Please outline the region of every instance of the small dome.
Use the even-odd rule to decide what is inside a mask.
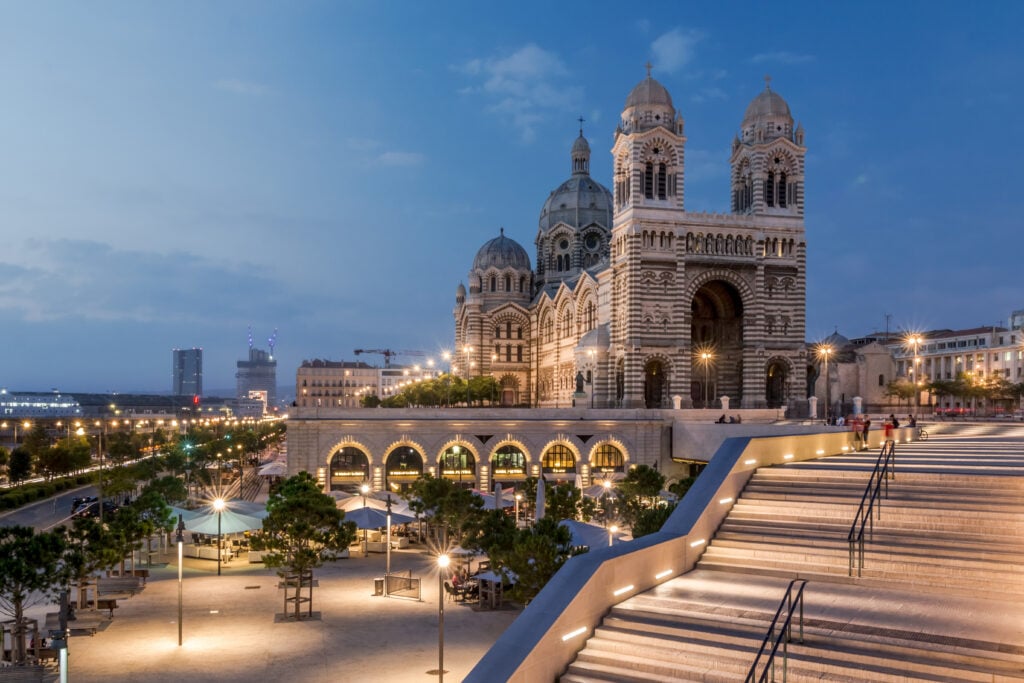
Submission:
[[[515,241],[505,236],[502,228],[499,236],[488,241],[478,251],[473,263],[473,271],[484,270],[492,267],[502,269],[510,267],[516,269],[531,270],[529,256],[525,249]]]
[[[579,154],[589,154],[591,150],[588,142],[585,137],[581,134],[574,142],[571,149],[571,153],[574,157]]]
[[[789,107],[783,98],[777,93],[767,88],[757,95],[748,107],[744,116],[744,122],[758,119],[780,117],[792,119]]]
[[[543,206],[539,221],[539,228],[545,232],[559,223],[564,223],[576,229],[580,229],[593,223],[609,228],[612,222],[612,199],[610,191],[587,175],[575,174],[553,191]]]
[[[466,289],[464,285],[460,282],[457,288],[456,293],[456,297],[460,299],[464,299],[466,295]]]
[[[756,143],[765,142],[778,138],[785,138],[803,144],[794,137],[793,118],[787,103],[780,95],[771,89],[769,83],[770,79],[766,78],[766,88],[752,100],[745,113],[741,126],[741,140],[745,143]]]
[[[648,77],[635,86],[628,96],[625,104],[625,108],[635,107],[647,105],[652,105],[665,106],[669,108],[674,109],[671,98],[666,88],[659,82],[648,75]]]

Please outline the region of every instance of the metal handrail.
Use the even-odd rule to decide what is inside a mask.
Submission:
[[[788,643],[792,641],[792,622],[795,607],[799,606],[799,642],[804,643],[804,614],[803,591],[808,581],[802,579],[795,579],[790,582],[746,678],[746,683],[765,683],[771,674],[771,680],[775,682],[775,659],[781,643],[783,653],[782,680],[786,681],[788,666]],[[758,678],[757,673],[758,664],[770,641],[773,643],[764,665],[764,670]],[[779,621],[785,609],[785,619],[780,626]],[[797,583],[799,585],[794,596],[794,587]]]
[[[888,498],[888,479],[895,479],[895,440],[886,440],[883,446],[862,498],[848,535],[849,553],[849,576],[853,577],[856,558],[857,577],[861,576],[864,565],[865,545],[865,527],[869,536],[873,534],[873,511],[880,519],[881,515],[880,493]]]

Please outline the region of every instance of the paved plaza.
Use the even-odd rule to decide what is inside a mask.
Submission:
[[[327,564],[314,575],[320,584],[313,594],[314,619],[299,622],[281,620],[282,596],[275,571],[235,561],[216,576],[216,562],[186,558],[184,573],[184,643],[177,646],[177,578],[176,557],[165,567],[152,569],[145,590],[130,599],[121,600],[110,624],[94,636],[74,636],[69,640],[70,678],[77,683],[215,681],[248,682],[258,680],[302,683],[328,681],[435,681],[438,661],[438,576],[429,556],[418,549],[392,552],[392,571],[409,571],[423,579],[422,602],[373,596],[373,578],[384,574],[385,555],[358,556]],[[519,609],[483,610],[461,603],[445,602],[445,679],[460,681],[519,613]]]

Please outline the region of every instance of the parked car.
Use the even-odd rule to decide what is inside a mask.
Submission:
[[[72,517],[97,517],[99,514],[99,500],[93,500],[82,504],[72,513]],[[110,515],[117,512],[119,506],[111,501],[103,501],[103,510],[105,515]]]

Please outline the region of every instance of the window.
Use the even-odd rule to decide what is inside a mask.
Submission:
[[[506,362],[511,362],[512,358],[512,347],[509,343],[505,347],[505,358]]]
[[[667,175],[666,170],[666,165],[662,162],[658,167],[657,185],[658,199],[666,200],[666,179]]]
[[[645,165],[644,178],[644,197],[652,200],[654,196],[653,177],[653,163],[648,161]]]
[[[552,470],[559,470],[563,471],[575,468],[575,458],[571,450],[565,445],[557,444],[550,447],[545,453],[542,459],[542,466],[545,471]]]
[[[523,349],[522,345],[518,345],[517,347],[517,351],[516,358],[517,362],[522,362],[523,360]]]
[[[787,180],[785,172],[780,172],[779,177],[777,194],[779,207],[786,208],[786,186]]]
[[[767,207],[774,207],[775,175],[773,171],[769,171],[766,183],[765,181],[765,199]]]
[[[622,471],[624,464],[624,459],[621,451],[614,445],[609,443],[598,446],[593,453],[591,460],[591,466],[593,470],[606,470]]]
[[[506,292],[510,292],[511,290],[511,277],[510,275],[506,275],[504,279],[504,287]]]
[[[501,330],[499,326],[496,326],[494,336],[495,334],[495,338],[501,338]]]
[[[511,322],[506,322],[506,338],[511,338],[512,336],[512,326]]]
[[[495,293],[496,289],[496,280],[495,276],[491,276],[490,279],[490,291]]]
[[[878,379],[878,386],[883,387],[881,386],[885,386],[885,379],[884,374],[879,374]]]

